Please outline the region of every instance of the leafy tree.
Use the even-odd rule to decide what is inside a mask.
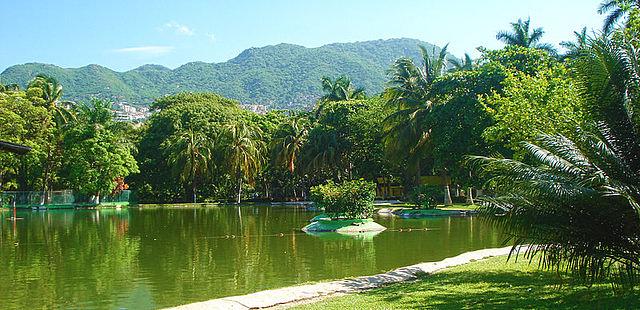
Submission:
[[[518,46],[528,48],[536,48],[544,50],[553,55],[557,53],[554,47],[547,43],[541,43],[540,41],[545,31],[541,28],[530,29],[530,17],[526,20],[518,19],[518,21],[511,24],[512,29],[509,31],[500,31],[496,36],[497,39],[507,45]]]
[[[235,180],[236,186],[236,202],[240,204],[242,195],[242,185],[245,180],[249,183],[254,183],[255,177],[258,173],[263,163],[264,155],[264,144],[262,141],[262,131],[257,127],[238,121],[228,123],[224,127],[224,151],[229,171]]]
[[[604,0],[600,5],[598,11],[599,14],[608,14],[606,17],[602,28],[604,33],[607,34],[611,33],[619,22],[623,19],[625,24],[629,22],[629,14],[634,10],[640,9],[640,0]]]
[[[241,119],[251,121],[249,117],[250,113],[241,109],[237,102],[212,93],[181,93],[176,95],[159,98],[155,104],[162,109],[150,117],[145,123],[141,130],[136,158],[140,165],[140,174],[133,175],[129,180],[132,187],[137,189],[139,200],[143,202],[167,202],[184,201],[184,193],[189,193],[192,185],[189,179],[175,178],[175,168],[167,159],[166,152],[160,152],[170,146],[169,138],[176,138],[191,129],[195,136],[222,137],[224,124]],[[215,167],[209,164],[209,173],[200,175],[200,182],[199,194],[205,199],[223,199],[233,192],[235,185],[231,184],[231,180],[222,164]],[[220,162],[224,160],[222,148],[223,143],[216,143],[211,155],[214,162]],[[193,200],[191,195],[187,200]]]
[[[33,149],[28,154],[18,157],[12,154],[0,152],[0,190],[32,190],[42,187],[43,175],[42,171],[43,163],[46,158],[46,149],[51,137],[53,128],[51,116],[44,107],[33,104],[24,91],[10,91],[8,92],[0,92],[0,140],[26,145]]]
[[[94,196],[98,204],[100,200],[100,196],[111,193],[117,183],[115,179],[119,177],[126,177],[130,174],[138,172],[138,166],[132,154],[133,146],[122,138],[114,128],[114,123],[112,118],[111,105],[105,101],[94,100],[90,104],[77,106],[78,119],[71,124],[64,133],[63,146],[64,152],[62,174],[65,184],[79,193]]]
[[[496,193],[496,197],[483,199],[482,212],[504,228],[516,245],[537,244],[528,250],[531,258],[540,252],[542,267],[557,269],[566,268],[588,282],[598,281],[612,272],[617,272],[620,280],[636,284],[640,267],[640,170],[640,125],[635,115],[640,103],[640,93],[637,81],[639,69],[636,49],[625,39],[613,42],[602,39],[590,41],[573,65],[580,96],[592,123],[579,130],[572,139],[559,134],[542,134],[535,143],[523,142],[523,148],[532,160],[530,164],[511,159],[479,157],[472,158],[472,162],[480,165],[483,171],[492,177],[488,183]]]
[[[206,134],[201,131],[197,131],[192,128],[188,128],[183,131],[174,134],[164,141],[162,145],[167,155],[168,165],[172,167],[174,175],[180,178],[183,182],[191,184],[191,190],[192,202],[196,204],[197,194],[197,181],[203,175],[210,171],[210,166],[213,165],[212,157],[214,142]]]
[[[521,141],[531,141],[542,132],[551,133],[569,133],[583,121],[582,108],[576,85],[570,77],[568,69],[561,63],[557,63],[553,66],[539,71],[534,76],[518,71],[510,71],[502,84],[502,93],[493,93],[482,98],[481,102],[494,120],[494,124],[485,129],[483,136],[489,143],[496,143],[501,142],[516,152],[516,158],[523,159]]]

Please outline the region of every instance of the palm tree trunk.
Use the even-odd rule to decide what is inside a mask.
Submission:
[[[468,195],[467,202],[470,204],[474,204],[473,193],[473,187],[470,186],[468,189]]]
[[[240,204],[241,200],[242,186],[242,174],[240,170],[238,170],[237,175],[237,183],[238,181],[237,190],[237,196],[236,203],[239,204]]]
[[[446,175],[443,173],[441,174],[442,184],[444,184],[444,204],[446,205],[450,205],[454,204],[452,202],[450,187],[450,184],[448,183],[446,179]]]
[[[194,203],[198,202],[196,200],[196,182],[194,177],[194,180],[192,182],[192,202]]]
[[[42,187],[42,193],[41,200],[40,204],[43,205],[48,202],[48,186],[49,173],[51,157],[51,151],[50,147],[48,147],[47,158],[45,162],[44,173]]]

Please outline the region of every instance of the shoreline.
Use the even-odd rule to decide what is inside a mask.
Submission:
[[[332,296],[348,294],[381,287],[390,284],[416,280],[421,275],[433,273],[449,267],[461,265],[481,259],[510,254],[512,246],[499,248],[492,248],[468,252],[436,262],[426,262],[398,268],[389,272],[368,276],[357,277],[305,285],[299,285],[261,291],[249,294],[225,297],[171,307],[166,309],[182,310],[211,309],[250,309],[282,307],[297,305],[306,301],[309,302]]]

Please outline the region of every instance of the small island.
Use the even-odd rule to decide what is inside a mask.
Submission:
[[[375,222],[370,218],[374,211],[375,187],[374,183],[362,180],[354,180],[350,181],[345,181],[339,184],[330,181],[325,184],[311,187],[311,199],[318,207],[324,209],[324,213],[313,218],[311,223],[303,228],[302,231],[315,233],[322,232],[333,232],[349,234],[371,232],[378,232],[383,231],[387,228]]]

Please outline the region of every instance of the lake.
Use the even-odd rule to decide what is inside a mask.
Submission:
[[[17,212],[22,219],[14,223],[6,219],[11,216],[9,211],[2,212],[0,226],[0,309],[45,308],[153,309],[310,282],[380,273],[399,267],[427,261],[436,261],[468,251],[502,245],[502,238],[496,229],[474,217],[444,217],[424,219],[405,219],[377,216],[374,220],[389,229],[379,234],[354,237],[335,234],[307,235],[299,230],[317,213],[294,206],[221,206],[202,208],[145,208]]]

